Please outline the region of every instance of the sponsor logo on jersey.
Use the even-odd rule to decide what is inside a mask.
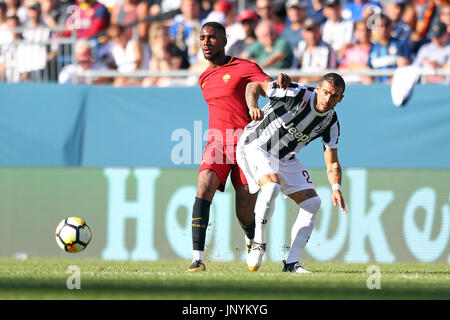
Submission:
[[[287,125],[283,123],[282,124],[283,128],[287,129],[287,132],[293,136],[298,142],[306,142],[310,141],[311,137],[310,136],[303,133],[297,129],[298,128],[293,127],[293,123],[291,123]]]

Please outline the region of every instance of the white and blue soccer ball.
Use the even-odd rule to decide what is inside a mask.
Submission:
[[[63,250],[67,252],[73,253],[77,253],[83,251],[87,246],[90,242],[92,235],[91,231],[89,227],[84,220],[78,217],[68,217],[59,223],[56,229],[55,235],[56,241],[59,247]]]

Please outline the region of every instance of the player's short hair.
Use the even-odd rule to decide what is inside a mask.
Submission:
[[[340,94],[343,94],[345,90],[345,83],[344,79],[338,74],[336,73],[328,73],[324,75],[320,81],[320,85],[323,81],[326,81],[333,85],[336,88],[342,88],[342,93]]]
[[[209,22],[204,23],[201,28],[202,29],[206,27],[211,27],[223,34],[224,37],[226,37],[226,32],[225,27],[221,24],[217,22],[213,21],[209,21]]]

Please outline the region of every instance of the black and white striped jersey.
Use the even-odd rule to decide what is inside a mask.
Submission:
[[[251,145],[267,151],[279,159],[291,159],[305,146],[315,139],[322,137],[322,141],[325,146],[331,148],[337,148],[340,131],[338,118],[334,109],[324,113],[320,113],[314,109],[315,88],[310,87],[297,83],[291,83],[287,89],[282,89],[275,82],[271,82],[267,90],[266,94],[270,101],[263,107],[264,117],[262,120],[250,122],[246,127],[242,135],[241,140],[246,145]]]

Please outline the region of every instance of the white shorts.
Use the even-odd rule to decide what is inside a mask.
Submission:
[[[311,189],[316,190],[308,171],[296,157],[290,160],[278,160],[265,151],[251,145],[246,145],[239,143],[236,152],[236,159],[238,164],[244,173],[248,183],[250,193],[255,193],[259,191],[260,187],[258,182],[261,177],[268,174],[277,174],[280,180],[281,190],[286,196],[302,190]]]

